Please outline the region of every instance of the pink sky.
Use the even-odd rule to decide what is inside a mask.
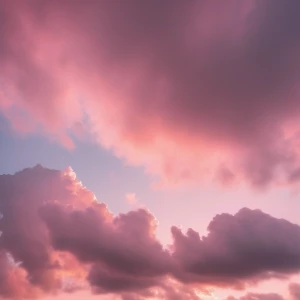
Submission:
[[[0,272],[0,297],[11,299],[76,299],[89,298],[125,300],[164,299],[169,300],[226,299],[231,296],[238,300],[298,300],[300,292],[299,272],[300,264],[299,181],[300,177],[298,80],[300,40],[299,2],[295,0],[238,1],[130,0],[0,0],[0,172]]]

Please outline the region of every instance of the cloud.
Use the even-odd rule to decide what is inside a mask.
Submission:
[[[115,294],[127,299],[146,299],[153,295],[159,299],[199,299],[207,287],[224,287],[241,289],[270,278],[286,278],[300,271],[300,226],[281,219],[277,219],[258,210],[243,209],[234,215],[226,214],[217,215],[209,224],[207,236],[201,237],[194,229],[189,229],[185,235],[176,227],[172,227],[173,243],[166,248],[156,237],[157,219],[146,209],[139,209],[116,215],[112,214],[104,203],[99,203],[93,194],[82,185],[70,167],[65,171],[49,170],[39,165],[10,175],[0,175],[0,211],[3,216],[0,221],[0,297],[31,298],[61,292],[75,292],[80,289],[87,289],[98,294]]]
[[[28,298],[33,299],[41,295],[38,289],[28,283],[26,276],[27,275],[24,269],[17,267],[19,266],[14,266],[10,264],[7,258],[7,254],[0,250],[0,296],[11,299],[23,298]]]
[[[74,147],[70,135],[77,131],[78,123],[91,132],[102,146],[113,150],[115,154],[131,164],[144,166],[146,171],[159,176],[162,183],[176,184],[217,178],[224,182],[246,181],[258,188],[272,183],[283,184],[298,182],[299,157],[298,153],[299,135],[299,107],[297,82],[299,77],[299,1],[292,0],[287,3],[277,0],[258,2],[251,0],[242,1],[232,0],[224,2],[167,0],[145,3],[137,0],[108,2],[79,0],[74,3],[56,0],[30,1],[7,0],[0,3],[1,26],[0,63],[0,108],[17,130],[44,132],[68,147]]]
[[[128,193],[124,196],[126,196],[126,200],[128,204],[132,205],[136,205],[138,201],[135,193]]]
[[[94,263],[89,274],[88,279],[95,290],[103,292],[114,292],[143,289],[158,284],[158,280],[167,273],[170,268],[171,262],[171,258],[159,242],[155,239],[155,221],[152,215],[148,212],[144,210],[133,211],[114,217],[103,208],[101,204],[96,204],[84,211],[79,211],[71,209],[65,209],[58,205],[45,205],[41,210],[41,216],[48,226],[54,248],[61,251],[69,251],[83,262]]]
[[[31,169],[26,169],[13,175],[0,175],[0,189],[1,193],[0,202],[0,210],[3,216],[0,221],[0,230],[2,233],[0,239],[0,251],[8,254],[18,263],[19,267],[15,268],[22,276],[22,282],[28,286],[34,288],[40,293],[51,293],[63,289],[62,282],[63,278],[69,276],[76,281],[76,277],[85,272],[76,263],[72,262],[71,254],[63,254],[53,251],[47,227],[38,214],[39,208],[49,201],[58,199],[64,203],[70,203],[74,206],[83,206],[87,198],[93,199],[91,193],[85,190],[79,190],[73,181],[73,173],[69,169],[65,174],[59,171],[45,169],[39,165]],[[25,297],[30,289],[18,284],[21,291],[26,291],[25,295],[21,294],[20,297]],[[62,267],[61,263],[62,258],[64,262]]]
[[[166,280],[162,280],[159,285],[152,289],[144,290],[138,293],[122,293],[122,300],[144,300],[148,299],[169,300],[178,300],[182,299],[193,300],[201,300],[200,293],[201,290],[191,286],[179,283],[173,280],[168,279]]]
[[[300,284],[296,283],[291,283],[289,286],[289,291],[292,298],[292,299],[297,300],[299,300],[300,298]]]
[[[241,300],[284,300],[284,299],[281,295],[274,293],[263,294],[253,293],[247,293],[247,294],[239,298],[237,299]],[[236,299],[238,298],[232,297],[228,297],[227,300],[238,300]]]
[[[185,235],[176,227],[172,227],[172,232],[174,241],[173,248],[173,258],[180,265],[177,277],[184,281],[201,282],[213,282],[217,285],[232,285],[238,288],[243,288],[245,284],[252,283],[263,279],[281,277],[289,274],[298,272],[300,265],[300,227],[283,219],[277,219],[258,210],[252,210],[244,208],[234,215],[226,214],[217,215],[210,223],[208,227],[208,235],[201,238],[198,233],[190,228]],[[186,271],[186,275],[182,270]]]

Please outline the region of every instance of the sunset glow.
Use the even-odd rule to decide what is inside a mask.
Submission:
[[[300,122],[300,104],[297,79],[300,66],[300,0],[9,0],[0,0],[0,300],[42,299],[47,300],[300,300]]]

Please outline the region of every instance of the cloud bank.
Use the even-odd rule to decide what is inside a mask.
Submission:
[[[281,219],[277,219],[258,210],[243,209],[234,215],[226,214],[217,215],[209,224],[207,236],[200,237],[197,231],[190,229],[185,234],[177,227],[171,227],[173,243],[165,247],[156,237],[157,221],[147,209],[137,209],[124,214],[115,215],[110,212],[105,204],[97,201],[93,193],[84,187],[70,168],[65,171],[51,170],[39,165],[33,168],[29,168],[12,175],[0,175],[0,211],[2,215],[0,222],[1,235],[0,240],[0,297],[32,298],[47,294],[63,292],[75,292],[80,289],[89,289],[96,294],[113,294],[122,296],[124,300],[131,299],[146,299],[152,295],[159,299],[199,299],[201,294],[209,287],[224,287],[242,289],[266,279],[275,278],[286,278],[300,271],[300,226]],[[296,287],[291,286],[291,291],[296,291]]]
[[[299,179],[299,105],[298,96],[300,28],[298,15],[300,8],[299,0],[292,0],[287,3],[279,0],[256,1],[252,0],[209,1],[155,0],[146,3],[137,0],[95,1],[78,0],[74,2],[54,0],[3,0],[0,4],[1,27],[0,60],[0,109],[15,129],[25,132],[35,131],[46,134],[70,148],[74,146],[72,136],[89,132],[100,144],[131,164],[144,166],[147,172],[158,176],[163,184],[174,184],[199,181],[213,178],[227,184],[243,180],[257,187],[263,187],[272,183],[281,184],[297,183]]]

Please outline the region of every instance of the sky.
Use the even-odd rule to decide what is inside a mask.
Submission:
[[[298,81],[300,74],[300,2],[296,0],[205,0],[0,0],[0,299],[75,300],[79,299],[124,300],[300,300],[300,294],[300,189],[300,107]]]

